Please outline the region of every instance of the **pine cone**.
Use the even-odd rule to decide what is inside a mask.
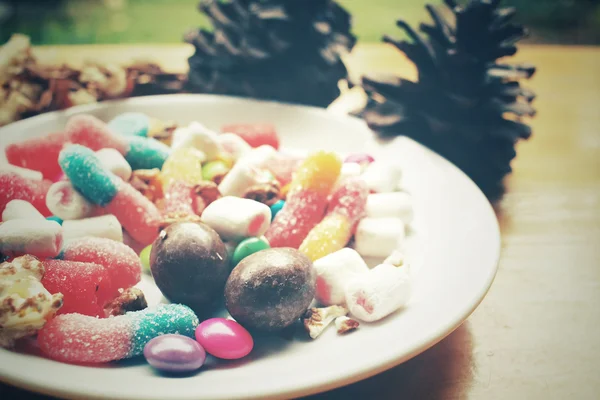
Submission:
[[[400,19],[396,24],[406,32],[412,41],[397,41],[387,36],[382,40],[393,45],[414,62],[418,71],[418,82],[396,77],[379,78],[363,77],[362,84],[369,97],[367,105],[360,114],[371,128],[383,137],[403,135],[413,138],[447,158],[468,174],[491,200],[497,199],[504,191],[502,180],[511,171],[510,162],[516,155],[514,147],[518,139],[527,139],[531,134],[531,129],[521,121],[523,117],[535,115],[535,111],[530,104],[535,97],[532,92],[521,87],[518,80],[533,76],[535,68],[529,65],[508,65],[497,62],[500,58],[514,55],[517,50],[515,43],[527,34],[525,29],[510,22],[516,11],[512,8],[499,8],[500,0],[470,0],[463,8],[454,0],[443,0],[452,12],[453,21],[446,19],[442,13],[449,10],[425,6],[434,21],[432,25],[420,24],[421,35]]]
[[[202,0],[198,8],[210,18],[214,29],[213,33],[202,29],[187,33],[185,40],[195,46],[195,54],[189,58],[190,71],[188,77],[189,91],[196,92],[235,95],[305,104],[325,107],[339,96],[338,81],[347,78],[347,71],[340,57],[354,46],[356,40],[350,31],[350,15],[333,0]]]

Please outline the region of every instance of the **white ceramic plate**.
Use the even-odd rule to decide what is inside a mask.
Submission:
[[[294,397],[324,391],[366,378],[406,361],[438,342],[460,325],[480,303],[492,283],[496,271],[500,245],[498,225],[491,206],[472,181],[446,160],[413,141],[403,138],[384,144],[378,143],[362,121],[351,117],[337,116],[320,109],[218,96],[192,95],[175,95],[133,99],[75,108],[65,112],[51,113],[22,121],[0,129],[0,149],[10,142],[61,130],[70,115],[88,112],[106,120],[124,111],[140,111],[156,117],[185,123],[197,120],[216,130],[225,123],[270,121],[275,124],[286,148],[301,149],[327,149],[342,152],[368,151],[376,157],[389,157],[400,163],[404,170],[403,187],[413,195],[418,246],[411,246],[411,258],[421,266],[415,277],[415,289],[410,305],[378,323],[361,325],[359,331],[341,337],[331,328],[313,342],[299,337],[292,341],[276,338],[258,340],[249,359],[233,362],[218,362],[212,360],[193,376],[174,378],[157,375],[146,363],[134,362],[102,367],[75,366],[0,349],[0,378],[5,382],[31,390],[64,397],[138,399],[216,399]],[[151,301],[159,301],[160,294],[150,282],[143,282]]]

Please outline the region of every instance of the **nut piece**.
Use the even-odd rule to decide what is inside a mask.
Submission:
[[[195,185],[193,190],[196,196],[198,196],[196,207],[196,212],[199,214],[210,204],[222,196],[220,192],[216,183],[211,181],[203,181]]]
[[[303,320],[304,326],[312,339],[317,338],[327,327],[331,323],[338,317],[345,316],[348,314],[348,310],[344,307],[335,305],[323,308],[310,308],[305,314]]]
[[[243,196],[245,198],[257,201],[270,206],[276,203],[279,199],[280,188],[278,182],[271,182],[267,183],[264,183],[252,186],[247,189]]]
[[[173,134],[175,130],[178,126],[176,122],[172,121],[163,121],[158,119],[152,118],[150,124],[150,128],[148,132],[148,137],[153,138],[166,144],[170,146],[171,144]]]
[[[359,322],[346,316],[341,316],[335,319],[335,324],[337,331],[339,334],[343,334],[354,331],[355,330],[360,326]]]
[[[133,287],[125,290],[116,298],[104,307],[106,317],[122,315],[131,311],[139,311],[148,307],[148,305],[143,292],[137,288]]]
[[[17,339],[33,335],[44,326],[45,322],[54,316],[63,304],[63,294],[50,294],[40,282],[45,272],[43,265],[38,259],[30,255],[26,255],[7,262],[0,264],[0,347],[12,347]]]
[[[155,169],[143,170],[134,170],[129,182],[134,188],[140,192],[151,201],[155,202],[163,197],[162,183],[160,179],[160,170],[156,168]]]

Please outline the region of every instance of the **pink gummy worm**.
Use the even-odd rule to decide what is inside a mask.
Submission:
[[[355,224],[364,216],[369,189],[365,181],[360,178],[357,177],[344,180],[338,188],[334,190],[330,199],[328,207],[327,214],[339,214],[346,216],[352,226]]]
[[[265,235],[272,247],[290,247],[298,249],[304,239],[313,227],[317,225],[322,219],[327,205],[327,197],[310,190],[300,190],[289,197],[284,207],[277,215]]]
[[[105,238],[89,237],[83,237],[71,240],[64,246],[62,257],[64,260],[95,263],[103,266],[109,274],[112,282],[110,296],[115,297],[119,294],[119,289],[126,289],[135,285],[141,280],[141,272],[142,268],[140,260],[135,251],[125,244],[120,242]]]
[[[67,122],[65,128],[65,132],[70,142],[82,145],[96,151],[105,148],[114,148],[125,156],[129,150],[129,146],[124,138],[112,132],[105,122],[92,115],[84,114],[72,116]]]
[[[12,172],[0,172],[0,214],[2,213],[9,202],[16,199],[28,201],[45,217],[52,215],[46,205],[45,199],[49,188],[53,182],[47,180],[37,181],[30,180]]]
[[[161,214],[157,207],[147,198],[134,188],[130,184],[119,179],[118,192],[111,202],[104,208],[108,214],[113,214],[132,238],[144,245],[148,245],[152,243],[158,235],[160,225],[162,218]]]
[[[107,319],[99,319],[79,314],[73,313],[57,316],[48,322],[38,334],[38,342],[42,351],[51,358],[62,362],[89,363],[102,363],[126,358],[132,349],[133,322],[130,318],[118,317]]]

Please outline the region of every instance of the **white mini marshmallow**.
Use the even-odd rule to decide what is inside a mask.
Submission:
[[[221,236],[222,240],[236,242],[248,237],[258,237],[264,234],[270,225],[271,217],[271,211],[269,207],[262,203],[253,200],[230,196],[226,196],[216,200],[207,206],[204,210],[201,216],[201,220],[212,228]]]
[[[265,174],[262,170],[241,160],[239,160],[225,176],[218,186],[219,192],[224,196],[233,196],[242,197],[248,188],[257,184],[265,182]]]
[[[116,241],[123,242],[123,233],[121,225],[115,216],[111,214],[106,215],[78,220],[67,220],[63,222],[63,236],[65,242],[69,240],[89,236],[110,239]]]
[[[393,217],[402,219],[405,224],[409,224],[413,218],[413,210],[411,196],[404,192],[391,192],[387,193],[373,193],[368,195],[366,206],[366,217],[376,218]]]
[[[93,214],[94,206],[75,190],[69,181],[59,181],[50,186],[46,196],[46,204],[49,210],[56,216],[64,220],[80,219],[89,217]]]
[[[398,218],[363,218],[358,224],[355,235],[355,248],[358,253],[364,257],[387,257],[392,251],[397,249],[401,246],[405,236],[405,226],[402,220]]]
[[[173,134],[172,142],[171,146],[173,150],[185,147],[193,147],[203,152],[207,161],[215,160],[223,150],[218,140],[218,135],[201,124],[197,122],[193,122],[186,127],[177,128]]]
[[[389,264],[380,264],[367,273],[359,276],[350,281],[346,286],[346,304],[352,315],[359,319],[368,322],[378,321],[406,305],[410,299],[412,288],[412,282],[405,268],[401,267],[396,267]]]
[[[231,133],[224,133],[217,136],[217,139],[220,145],[224,152],[230,156],[236,161],[252,150],[252,147],[244,140],[239,136],[235,134]]]
[[[15,173],[19,175],[24,178],[36,181],[40,181],[43,180],[43,175],[41,172],[17,166],[3,162],[0,162],[0,171],[4,172]]]
[[[400,251],[399,250],[395,250],[391,252],[391,253],[383,262],[383,264],[389,264],[398,267],[403,266],[405,263],[405,258],[404,254]]]
[[[400,185],[400,181],[402,176],[402,172],[399,166],[393,163],[376,160],[367,166],[367,167],[361,176],[367,183],[367,185],[371,191],[379,193],[392,192],[397,190]]]
[[[41,220],[45,220],[44,216],[30,203],[26,201],[22,200],[11,200],[6,206],[2,214],[2,221],[7,221],[17,219],[26,219]]]
[[[326,306],[333,305],[345,305],[345,290],[346,284],[358,274],[369,272],[368,266],[359,254],[354,249],[348,248],[344,248],[340,250],[314,261],[313,265],[317,276],[315,297],[319,303]]]
[[[122,179],[127,182],[130,178],[132,174],[132,168],[120,152],[115,149],[111,148],[106,148],[96,151],[96,155],[104,167]]]
[[[62,229],[61,225],[53,221],[32,219],[14,219],[2,223],[0,226],[0,253],[9,256],[16,256],[28,254],[41,258],[47,258],[56,257],[61,251],[63,240]]]
[[[279,156],[279,155],[276,149],[269,145],[262,145],[258,147],[251,149],[251,151],[245,154],[239,161],[258,168],[264,168],[273,160]]]

